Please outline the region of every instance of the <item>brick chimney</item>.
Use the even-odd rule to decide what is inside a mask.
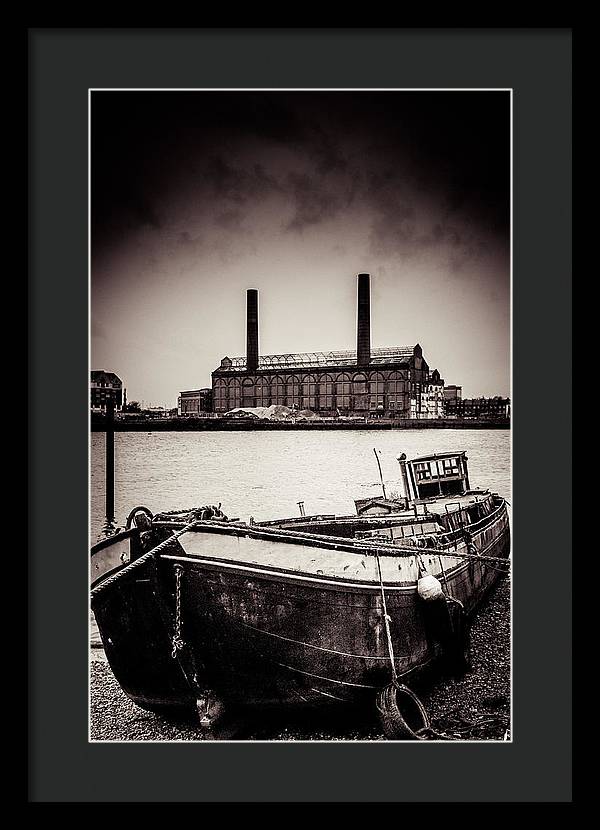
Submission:
[[[370,351],[371,347],[370,328],[370,275],[365,273],[358,274],[357,317],[357,362],[358,366],[367,366],[370,362]]]
[[[246,367],[248,372],[256,372],[258,366],[259,354],[258,331],[258,291],[255,289],[247,289],[247,346]]]

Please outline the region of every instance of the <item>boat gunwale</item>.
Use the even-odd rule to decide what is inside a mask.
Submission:
[[[116,542],[122,541],[126,539],[131,538],[139,532],[137,528],[131,528],[123,529],[112,535],[93,544],[90,549],[90,554],[91,556],[103,549],[110,546]]]
[[[392,557],[407,559],[419,556],[444,556],[450,558],[463,558],[456,545],[463,531],[453,531],[443,535],[455,537],[455,541],[448,540],[443,547],[404,549],[391,544],[378,545],[357,540],[361,544],[353,544],[343,537],[328,537],[318,534],[306,534],[296,531],[268,529],[262,532],[259,525],[233,525],[215,521],[198,522],[189,532],[204,532],[300,545],[305,545],[359,555]],[[312,576],[306,571],[294,571],[269,565],[239,563],[232,559],[210,558],[188,554],[180,544],[181,555],[161,554],[160,558],[175,561],[203,563],[212,570],[224,567],[256,572],[258,576],[268,574],[273,579],[279,581],[289,579],[316,582],[336,588],[345,587],[351,591],[369,590],[376,591],[380,590],[379,582],[363,581],[354,582],[335,575]],[[502,503],[491,513],[468,527],[475,538],[500,520],[507,501],[502,498]],[[91,552],[92,556],[112,543],[122,541],[134,535],[136,531],[132,528],[100,542],[93,546]],[[409,591],[415,590],[416,581],[407,582],[385,582],[386,588]],[[453,576],[469,566],[469,561],[474,561],[472,557],[446,569],[446,576]],[[123,569],[124,565],[116,568],[94,580],[92,587],[100,584],[107,578]],[[490,541],[478,554],[483,555],[503,536],[504,530]],[[160,521],[154,526],[174,529],[179,523]],[[474,531],[476,525],[486,524]]]
[[[274,541],[280,540],[295,544],[309,543],[316,547],[352,553],[362,552],[366,555],[398,556],[408,558],[426,550],[445,553],[447,547],[454,545],[466,529],[470,534],[483,532],[486,526],[494,523],[506,507],[506,501],[502,498],[502,503],[486,516],[460,529],[439,534],[423,534],[440,540],[440,547],[427,548],[403,547],[383,542],[372,542],[362,539],[352,539],[298,531],[265,527],[259,524],[249,525],[238,524],[234,525],[216,521],[198,522],[189,532],[204,532]],[[179,524],[184,527],[184,522],[165,522],[155,522],[154,527],[176,528]]]
[[[161,558],[166,561],[196,564],[202,566],[206,570],[221,572],[225,569],[229,571],[249,572],[273,582],[286,582],[317,583],[325,589],[337,590],[344,589],[350,592],[371,592],[380,597],[381,587],[378,581],[373,580],[358,582],[353,582],[336,575],[324,575],[314,576],[305,571],[294,571],[256,563],[249,564],[228,559],[210,558],[210,559],[184,554],[163,554]],[[384,582],[385,589],[396,592],[403,591],[412,593],[416,591],[416,580],[400,583]],[[447,572],[447,576],[458,574],[460,569],[466,569],[469,564],[461,563],[451,572]]]
[[[273,581],[300,581],[323,584],[333,589],[345,588],[352,592],[368,590],[377,593],[381,591],[381,584],[377,579],[353,581],[334,574],[324,574],[317,576],[305,571],[295,571],[270,564],[239,562],[230,558],[211,557],[207,558],[197,555],[187,554],[184,550],[183,554],[162,554],[161,559],[168,561],[193,563],[204,566],[209,570],[219,571],[223,569],[255,572],[260,577],[268,577]],[[415,592],[418,580],[414,580],[399,582],[383,581],[386,590]],[[469,568],[469,560],[463,561],[446,570],[446,579],[453,578]],[[444,553],[435,549],[431,549],[424,554],[435,557],[443,555],[449,558],[461,558],[460,554],[453,556],[452,552]],[[481,551],[482,555],[497,543],[502,535],[498,535]]]

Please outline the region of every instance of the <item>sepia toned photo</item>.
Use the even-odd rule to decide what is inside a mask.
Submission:
[[[509,89],[178,90],[91,89],[89,93],[89,402],[89,594],[89,740],[94,742],[203,741],[236,742],[512,742],[512,581],[511,576],[511,282],[512,94]]]

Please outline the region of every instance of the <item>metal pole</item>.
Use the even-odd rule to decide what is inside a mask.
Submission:
[[[114,499],[114,402],[110,399],[106,408],[106,449],[105,470],[106,486],[105,490],[106,510],[106,525],[107,529],[113,525],[115,520]]]
[[[462,465],[464,473],[466,489],[467,491],[470,490],[470,485],[468,473],[467,456],[466,458],[466,455],[462,457]]]
[[[406,461],[406,456],[403,452],[397,459],[400,465],[403,485],[406,504],[407,509],[408,507],[408,503],[410,500],[410,494],[409,483],[407,474]]]
[[[374,447],[373,450],[376,458],[379,470],[379,473],[381,481],[383,494],[384,499],[387,499],[385,487],[379,458],[377,451]]]

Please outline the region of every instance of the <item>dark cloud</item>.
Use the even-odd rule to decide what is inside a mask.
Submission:
[[[350,207],[369,212],[371,251],[410,256],[420,249],[454,249],[458,259],[473,254],[476,234],[508,239],[509,207],[509,93],[368,93],[254,92],[248,93],[190,92],[186,93],[92,92],[92,227],[94,248],[119,245],[138,228],[160,230],[169,224],[173,211],[188,203],[223,229],[236,233],[258,205],[275,196],[288,206],[285,228],[293,234],[328,221]]]
[[[193,246],[195,247],[202,244],[202,236],[193,236],[187,231],[182,231],[177,236],[177,241],[180,245],[187,246]]]
[[[196,184],[200,189],[200,195],[210,198],[223,199],[238,203],[245,203],[252,199],[261,199],[282,189],[276,178],[268,173],[262,165],[250,162],[247,167],[240,164],[234,165],[220,155],[209,157],[197,178]],[[208,186],[208,193],[203,193]]]
[[[340,195],[328,189],[325,184],[315,177],[305,174],[289,173],[287,180],[290,194],[293,200],[294,208],[294,216],[287,226],[288,230],[301,232],[307,226],[320,224],[324,221],[333,217],[340,210],[341,202]]]
[[[220,227],[230,231],[238,231],[240,230],[244,214],[239,210],[227,210],[216,215],[214,222]]]
[[[509,93],[297,92],[124,92],[91,93],[91,176],[93,361],[128,378],[134,396],[173,401],[177,389],[205,386],[222,354],[243,353],[245,288],[258,287],[264,302],[260,346],[273,352],[350,347],[354,341],[355,297],[354,270],[373,273],[374,344],[421,341],[435,366],[443,359],[447,381],[469,383],[473,393],[491,395],[508,388],[510,120]],[[431,314],[437,303],[444,312]]]

